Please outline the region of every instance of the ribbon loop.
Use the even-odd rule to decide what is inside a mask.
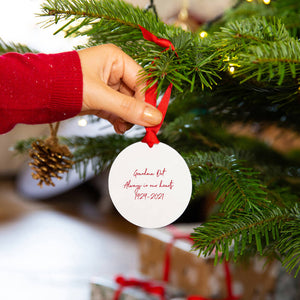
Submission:
[[[165,117],[169,102],[173,85],[170,83],[157,108],[162,112],[163,117],[161,123],[155,126],[151,127],[146,127],[146,134],[142,141],[143,142],[147,143],[149,147],[153,147],[153,145],[159,143],[157,136],[156,136],[161,127]],[[169,40],[157,37],[147,30],[141,26],[139,26],[144,38],[149,41],[153,42],[167,50],[171,47],[172,50],[175,51],[175,47]],[[145,96],[145,101],[151,105],[156,106],[157,92],[157,83],[156,83],[146,91]],[[153,80],[148,80],[148,85]]]
[[[173,44],[168,40],[163,38],[159,38],[157,37],[153,34],[147,30],[143,27],[139,25],[139,27],[143,35],[144,39],[155,43],[161,47],[166,48],[166,51],[170,46],[172,50],[175,51],[175,48]]]

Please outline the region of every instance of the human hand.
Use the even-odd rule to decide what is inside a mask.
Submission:
[[[106,44],[78,51],[82,69],[83,77],[83,102],[81,114],[93,114],[108,120],[114,127],[116,133],[122,133],[131,128],[133,124],[145,126],[154,126],[160,123],[162,119],[162,113],[151,105],[145,102],[145,97],[142,91],[145,85],[137,83],[138,74],[142,68],[135,61],[116,46],[111,44]]]

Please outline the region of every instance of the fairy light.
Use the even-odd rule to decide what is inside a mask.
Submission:
[[[248,2],[252,2],[254,0],[245,0]]]
[[[80,118],[78,121],[78,126],[83,127],[87,126],[87,120],[84,118]]]
[[[199,32],[201,33],[199,34],[201,38],[206,38],[208,35],[209,34],[205,31],[201,31],[203,32]]]
[[[233,74],[235,71],[235,67],[234,66],[230,66],[229,69],[228,69],[231,74]]]
[[[263,0],[264,4],[269,5],[271,2],[271,0]]]
[[[230,63],[228,69],[231,74],[234,74],[235,70],[235,66],[238,66],[235,64]]]
[[[241,65],[240,65],[236,62],[234,61],[238,60],[238,57],[234,56],[235,57],[231,57],[227,55],[224,56],[226,57],[222,60],[225,62],[229,62],[230,61],[228,68],[228,71],[232,74],[234,73],[236,69],[234,68],[238,67],[241,67]]]

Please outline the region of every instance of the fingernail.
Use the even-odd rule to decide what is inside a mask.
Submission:
[[[143,117],[144,121],[145,121],[151,125],[156,125],[160,123],[162,119],[162,115],[160,111],[155,108],[151,106],[146,106],[144,112]]]

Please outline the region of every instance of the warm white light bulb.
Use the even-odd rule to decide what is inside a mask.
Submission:
[[[248,2],[252,2],[254,0],[245,0]]]
[[[271,0],[263,0],[264,4],[266,4],[266,5],[270,4]]]
[[[199,32],[201,33],[199,34],[201,38],[206,38],[208,35],[209,34],[205,31],[201,31],[203,32]]]
[[[229,66],[229,71],[232,75],[235,71],[235,68],[232,66],[230,68]]]
[[[83,127],[87,126],[87,120],[83,118],[80,118],[78,121],[78,125],[81,127]]]

